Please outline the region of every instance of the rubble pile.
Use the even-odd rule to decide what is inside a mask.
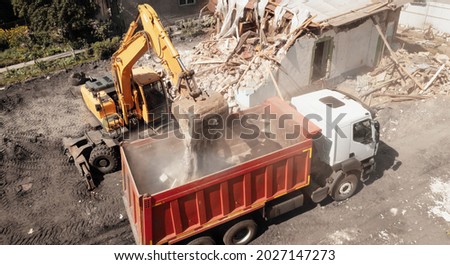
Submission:
[[[193,53],[187,56],[186,61],[190,62],[190,68],[194,70],[196,74],[196,79],[200,88],[207,91],[213,90],[222,93],[227,101],[232,112],[239,111],[239,106],[235,99],[236,91],[254,90],[263,83],[267,72],[277,67],[277,59],[275,58],[276,44],[270,44],[265,47],[259,44],[259,38],[255,37],[244,37],[239,40],[235,37],[225,38],[214,40],[205,40],[197,45]]]
[[[177,20],[175,23],[167,28],[169,34],[172,39],[178,39],[183,40],[189,37],[195,37],[201,35],[205,33],[206,29],[212,27],[215,23],[215,19],[212,15],[208,14],[202,16]]]
[[[218,4],[215,15],[217,23],[215,32],[211,32],[211,39],[200,42],[195,48],[194,52],[183,57],[185,61],[196,74],[196,79],[200,88],[207,91],[212,90],[222,93],[227,101],[231,112],[239,112],[239,105],[236,99],[236,93],[250,94],[267,82],[277,90],[277,94],[282,97],[280,90],[271,72],[279,67],[281,60],[285,55],[287,51],[301,35],[326,27],[326,23],[317,23],[313,21],[314,17],[306,9],[300,10],[298,4],[290,6],[276,5],[272,2],[259,5],[248,0],[238,1],[228,5],[222,0]]]
[[[446,43],[450,42],[450,34],[445,32],[440,31],[434,28],[430,25],[427,29],[419,29],[412,27],[404,25],[399,25],[398,34],[399,37],[405,37],[410,39],[414,36],[419,38],[415,40],[415,44],[428,48],[437,48],[443,45],[447,46]]]
[[[438,53],[434,55],[429,52],[408,53],[405,49],[399,49],[390,56],[384,57],[379,64],[377,68],[367,74],[357,77],[357,90],[361,98],[371,103],[373,98],[382,97],[388,100],[384,102],[414,100],[427,98],[433,95],[448,95],[450,92],[450,60],[447,55]]]

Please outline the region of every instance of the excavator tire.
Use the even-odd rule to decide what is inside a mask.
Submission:
[[[118,170],[119,166],[119,161],[117,152],[113,149],[107,146],[102,144],[103,145],[97,145],[92,151],[89,158],[89,163],[97,170],[102,174],[106,174],[114,172]]]
[[[73,73],[69,78],[69,83],[73,86],[78,86],[85,83],[88,79],[87,80],[86,76],[84,72],[75,72],[77,73]]]

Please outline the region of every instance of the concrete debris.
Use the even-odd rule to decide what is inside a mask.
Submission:
[[[397,64],[389,57],[384,57],[379,64],[378,67],[371,72],[357,77],[357,91],[364,100],[371,102],[371,99],[377,97],[384,97],[391,101],[400,101],[425,99],[434,95],[448,95],[450,91],[450,62],[448,56],[439,53],[434,56],[427,52],[409,53],[405,49],[400,49],[394,52],[400,66],[408,72],[408,74],[401,70]],[[422,84],[420,88],[416,83]]]
[[[246,0],[218,0],[214,17],[210,20],[203,18],[199,21],[189,21],[179,22],[175,28],[171,28],[172,36],[183,34],[182,29],[194,28],[198,30],[209,22],[216,23],[216,31],[209,40],[204,40],[196,46],[193,53],[183,55],[183,60],[195,71],[199,87],[204,90],[209,91],[213,90],[225,95],[231,112],[239,109],[239,95],[249,95],[255,92],[257,88],[266,83],[272,86],[274,90],[279,90],[270,73],[278,68],[281,60],[297,38],[313,30],[320,30],[328,25],[313,22],[314,17],[306,10],[298,10],[290,6],[288,1],[284,1],[283,4],[277,5],[268,1],[262,1],[254,2]]]
[[[329,244],[338,245],[347,244],[355,240],[361,232],[360,230],[353,228],[344,228],[346,229],[336,231],[332,234],[328,235],[327,238],[324,239],[319,242],[319,244]]]
[[[193,53],[187,54],[183,58],[196,73],[197,81],[200,88],[207,91],[213,90],[225,94],[231,111],[239,110],[239,95],[249,95],[253,93],[264,84],[268,84],[281,95],[277,84],[274,80],[272,72],[276,71],[286,52],[302,34],[310,32],[311,28],[317,29],[326,26],[312,22],[314,16],[301,12],[297,14],[296,21],[290,21],[274,28],[269,26],[265,29],[258,19],[265,21],[264,25],[277,24],[271,21],[276,19],[274,12],[280,12],[277,17],[286,15],[286,10],[267,9],[263,17],[256,19],[248,14],[244,16],[245,20],[234,20],[242,15],[233,13],[233,17],[229,17],[228,5],[222,7],[220,0],[215,15],[218,20],[217,31],[212,38],[201,42],[196,46]],[[248,1],[229,1],[241,8]],[[245,12],[252,12],[256,10],[245,8]]]
[[[450,183],[449,183],[441,179],[434,178],[430,186],[432,194],[431,196],[435,203],[435,205],[429,208],[429,213],[435,216],[441,217],[450,223]]]
[[[396,208],[392,208],[391,207],[390,212],[392,215],[392,216],[396,216],[398,212],[398,209]]]
[[[273,70],[278,67],[275,53],[277,50],[274,43],[269,43],[263,47],[260,42],[259,37],[255,37],[249,38],[243,43],[234,37],[211,40],[206,40],[199,43],[196,47],[194,53],[187,55],[186,61],[196,62],[189,65],[196,73],[197,81],[200,88],[209,91],[213,90],[222,93],[227,101],[231,111],[237,108],[236,95],[240,90],[245,91],[254,91],[265,82],[267,69]]]
[[[187,37],[193,37],[198,36],[204,34],[206,29],[209,28],[215,24],[215,19],[212,15],[204,15],[198,18],[192,18],[182,19],[175,21],[174,25],[167,27],[168,32],[172,39],[178,39],[183,40]]]

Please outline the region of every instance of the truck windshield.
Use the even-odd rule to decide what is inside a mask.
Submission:
[[[353,140],[360,143],[364,144],[368,144],[372,142],[372,128],[370,119],[368,119],[354,124],[353,127]]]

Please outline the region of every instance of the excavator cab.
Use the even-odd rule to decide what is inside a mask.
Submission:
[[[148,124],[161,119],[162,115],[169,112],[168,106],[168,102],[160,75],[152,69],[148,67],[140,67],[136,68],[133,68],[132,72],[133,74],[133,80],[138,88],[139,92],[139,96],[135,97],[138,101],[136,105],[137,107],[137,111],[144,121],[144,122]]]

